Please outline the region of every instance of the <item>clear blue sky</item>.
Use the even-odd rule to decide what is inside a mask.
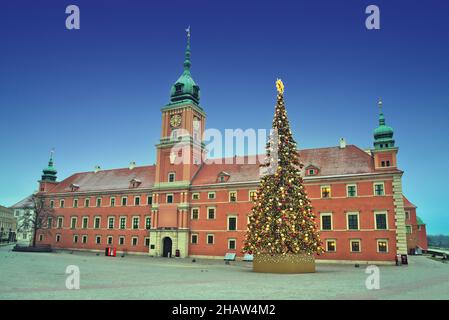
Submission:
[[[449,233],[449,210],[447,202],[448,169],[449,63],[449,6],[447,1],[365,1],[361,0],[321,1],[217,1],[203,0],[181,1],[85,1],[78,0],[30,1],[2,1],[0,13],[0,106],[1,114],[0,137],[0,205],[11,205],[34,191],[51,148],[57,149],[55,158],[59,178],[65,178],[75,172],[92,170],[97,163],[103,168],[125,167],[132,160],[139,165],[155,163],[155,145],[160,135],[161,107],[168,102],[170,88],[182,71],[186,26],[192,26],[192,75],[201,87],[201,102],[208,115],[207,128],[270,128],[275,100],[274,80],[279,76],[286,83],[286,103],[293,131],[300,148],[335,146],[341,136],[351,143],[363,148],[372,146],[372,131],[377,124],[377,97],[382,96],[387,123],[393,127],[399,152],[399,165],[405,172],[403,180],[405,194],[418,208],[418,213],[427,222],[429,233]],[[65,29],[65,7],[76,3],[81,9],[81,29],[73,32]],[[365,7],[370,4],[378,4],[381,11],[381,30],[369,31],[365,28]]]

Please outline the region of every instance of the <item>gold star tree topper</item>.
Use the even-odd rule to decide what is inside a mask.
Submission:
[[[284,85],[281,79],[277,79],[276,84],[277,91],[281,94],[283,94],[284,90]]]

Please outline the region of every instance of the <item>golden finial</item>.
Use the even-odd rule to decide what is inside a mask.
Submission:
[[[284,85],[281,79],[277,79],[276,84],[277,91],[281,94],[283,94],[284,90]]]

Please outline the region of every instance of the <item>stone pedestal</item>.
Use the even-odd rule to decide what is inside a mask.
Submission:
[[[315,273],[315,259],[313,255],[301,254],[289,254],[281,255],[260,254],[254,255],[253,266],[253,272],[270,273],[283,273],[287,274],[302,273]]]

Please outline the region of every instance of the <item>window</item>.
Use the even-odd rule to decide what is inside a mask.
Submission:
[[[315,174],[315,170],[313,169],[309,169],[309,175],[314,175]]]
[[[138,243],[138,238],[137,237],[133,237],[132,240],[132,246],[136,246]]]
[[[206,218],[211,219],[215,219],[215,207],[209,207],[208,210],[208,217]]]
[[[96,236],[95,242],[97,243],[95,244],[101,244],[101,236]]]
[[[74,199],[73,203],[73,207],[76,208],[78,208],[78,199]]]
[[[321,197],[324,198],[330,198],[331,196],[331,187],[329,186],[321,186]]]
[[[97,198],[96,201],[96,207],[101,207],[102,201],[102,199],[101,198]]]
[[[191,243],[193,244],[197,244],[198,242],[198,234],[191,234]]]
[[[253,190],[250,190],[249,193],[249,197],[250,201],[255,201],[257,198],[257,191]]]
[[[77,222],[77,218],[76,217],[72,217],[71,220],[71,229],[75,229],[76,227]]]
[[[408,234],[412,234],[412,226],[408,225],[406,225],[406,233]]]
[[[374,183],[374,194],[377,196],[381,196],[385,195],[384,192],[384,184],[383,182],[381,183]]]
[[[59,234],[57,234],[56,237],[56,242],[60,242],[61,235]]]
[[[387,230],[387,214],[385,213],[375,213],[375,221],[376,229],[379,230]]]
[[[236,248],[236,239],[228,239],[228,249],[233,250],[237,249]]]
[[[147,203],[148,205],[152,205],[152,196],[151,195],[147,197]]]
[[[379,253],[387,253],[388,251],[388,241],[386,240],[377,240],[377,249]]]
[[[112,236],[108,236],[107,239],[107,244],[111,245],[113,242],[113,237]]]
[[[78,235],[74,235],[73,238],[73,243],[78,243]]]
[[[385,167],[385,161],[381,161],[381,167]]]
[[[65,200],[60,200],[60,208],[64,208],[65,204]]]
[[[120,220],[120,229],[125,229],[126,227],[126,217],[121,217]]]
[[[418,231],[421,231],[422,227],[421,225],[418,225]]]
[[[166,202],[169,203],[173,203],[173,194],[167,194],[166,198]]]
[[[192,196],[192,200],[199,200],[200,198],[200,194],[198,193],[193,193]]]
[[[137,195],[134,199],[134,204],[135,206],[139,206],[140,204],[140,197],[138,196]]]
[[[236,191],[233,191],[229,192],[229,201],[232,202],[236,202],[237,200],[237,193]]]
[[[233,216],[229,216],[228,219],[228,230],[231,231],[236,231],[237,229],[237,217]]]
[[[39,237],[39,241],[43,241],[43,234],[40,234]]]
[[[175,174],[174,172],[170,172],[168,175],[168,182],[174,182],[175,180]]]
[[[108,227],[109,229],[113,229],[114,227],[114,221],[115,223],[114,218],[115,217],[109,217],[108,220]]]
[[[151,217],[146,217],[145,220],[145,227],[147,230],[151,229]]]
[[[207,237],[207,244],[214,244],[214,235],[212,234],[208,234]]]
[[[85,244],[87,243],[87,235],[83,235],[82,238],[82,243]]]
[[[127,206],[127,197],[122,197],[121,201],[121,205],[123,206]]]
[[[58,217],[57,224],[57,228],[63,228],[63,217]]]
[[[359,214],[357,213],[348,213],[347,216],[347,226],[348,230],[358,230],[359,228]]]
[[[54,208],[54,200],[51,200],[50,203],[50,208]]]
[[[321,230],[332,230],[332,214],[330,213],[323,213],[319,216],[321,216]]]
[[[150,246],[150,238],[149,237],[145,237],[145,246],[148,247]]]
[[[139,229],[139,221],[140,223],[139,219],[140,221],[139,217],[133,217],[133,229]]]
[[[122,237],[119,237],[119,245],[124,245],[125,241],[125,237],[124,236],[120,236]]]
[[[100,227],[100,217],[95,217],[94,222],[94,227],[95,229],[99,229]]]
[[[90,199],[88,198],[85,199],[84,207],[89,207],[90,205]]]
[[[360,240],[350,240],[350,251],[353,252],[361,252],[361,244]]]
[[[336,241],[334,240],[326,240],[326,251],[329,252],[336,252]]]
[[[386,166],[389,167],[390,167],[390,162],[388,159],[386,162]]]
[[[214,192],[209,192],[208,195],[208,199],[215,199],[216,197],[216,193]]]
[[[347,197],[356,197],[357,195],[357,185],[353,184],[349,184],[351,185],[347,185]]]
[[[50,230],[52,227],[53,221],[52,217],[48,217],[47,222],[47,226]]]
[[[116,199],[115,197],[111,197],[110,200],[110,205],[111,207],[115,207]]]
[[[405,219],[408,220],[410,219],[410,212],[409,211],[405,211]]]
[[[191,220],[198,220],[199,218],[199,208],[192,208],[191,211]]]
[[[88,227],[88,217],[83,217],[82,223],[82,227],[83,229],[87,229]]]
[[[182,86],[184,85],[180,84],[176,84],[175,87],[175,93],[178,94],[182,93]]]

